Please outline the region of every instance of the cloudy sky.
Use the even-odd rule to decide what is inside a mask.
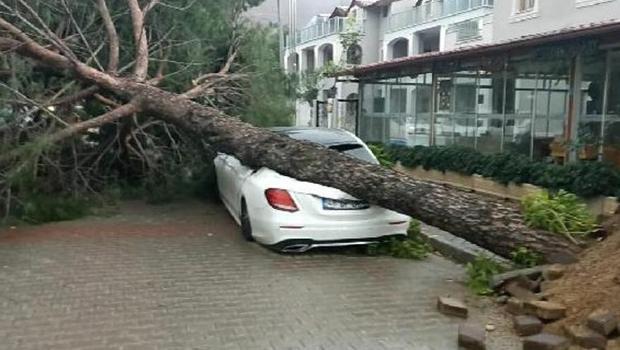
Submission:
[[[304,26],[310,19],[313,15],[320,13],[330,13],[336,5],[348,5],[351,0],[297,0],[298,24],[298,28]],[[277,0],[265,0],[265,2],[259,6],[250,10],[247,14],[253,19],[263,22],[277,22]],[[288,12],[289,0],[281,0],[283,20],[284,24],[288,23]]]

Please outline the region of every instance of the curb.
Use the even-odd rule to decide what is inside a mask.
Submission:
[[[513,267],[512,262],[490,251],[454,235],[448,232],[420,222],[420,230],[423,237],[428,240],[433,248],[442,255],[462,264],[466,264],[475,260],[477,256],[484,255],[501,265],[508,268]]]

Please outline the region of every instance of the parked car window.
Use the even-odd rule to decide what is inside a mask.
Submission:
[[[338,151],[348,156],[373,164],[379,164],[375,157],[362,145],[358,144],[342,144],[344,145],[339,145],[328,147]]]

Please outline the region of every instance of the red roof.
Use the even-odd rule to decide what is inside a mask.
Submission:
[[[616,32],[620,34],[620,20],[615,20],[611,21],[594,23],[572,27],[568,27],[548,32],[522,36],[518,38],[487,44],[465,46],[455,50],[433,52],[400,58],[387,61],[358,66],[338,73],[339,76],[347,75],[362,76],[384,72],[393,69],[427,63],[456,59],[474,57],[483,54],[496,54],[516,49],[558,42],[563,41],[572,40]]]

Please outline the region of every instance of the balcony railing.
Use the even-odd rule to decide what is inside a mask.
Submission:
[[[485,7],[493,7],[494,0],[434,0],[408,10],[390,15],[387,31],[391,32],[410,27],[449,16]]]
[[[345,23],[346,19],[342,17],[336,17],[319,22],[311,26],[305,28],[295,33],[295,36],[287,35],[286,40],[286,47],[289,48],[314,40],[343,32],[346,26]]]

